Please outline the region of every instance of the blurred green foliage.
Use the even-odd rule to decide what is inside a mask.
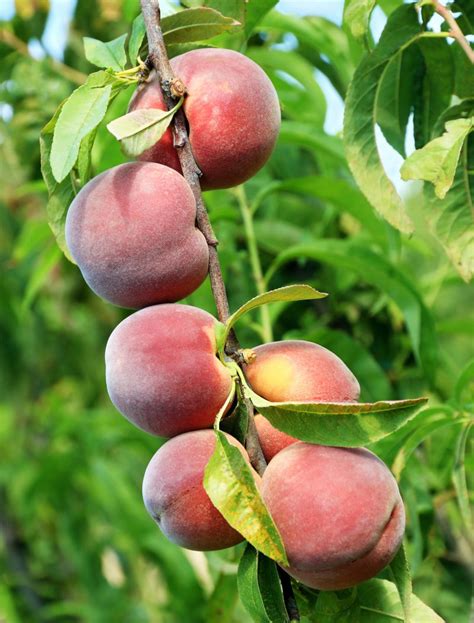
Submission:
[[[236,570],[241,548],[213,554],[190,553],[173,546],[161,534],[143,508],[140,491],[144,468],[161,442],[134,428],[112,408],[105,391],[103,352],[108,335],[127,312],[104,303],[89,291],[76,267],[61,256],[46,221],[47,192],[39,168],[39,132],[61,102],[93,68],[83,57],[82,35],[107,41],[127,31],[138,10],[137,0],[78,0],[62,64],[45,55],[40,61],[33,58],[26,43],[42,37],[49,9],[46,2],[20,1],[12,21],[0,23],[0,254],[2,266],[0,293],[0,620],[10,623],[62,621],[107,622],[241,622],[249,620],[237,597]],[[473,455],[456,451],[463,428],[460,422],[472,408],[473,291],[459,278],[436,242],[423,227],[416,188],[408,202],[409,215],[419,225],[415,236],[404,237],[378,217],[352,181],[339,136],[328,136],[324,130],[326,96],[313,75],[316,66],[343,95],[363,49],[346,31],[319,17],[306,19],[270,14],[251,36],[248,53],[267,70],[280,94],[284,119],[279,143],[269,164],[240,191],[214,191],[205,197],[220,244],[220,256],[232,310],[256,294],[255,272],[249,257],[249,241],[255,233],[266,288],[304,282],[331,294],[326,300],[275,305],[246,317],[237,326],[240,340],[246,348],[261,342],[268,313],[274,339],[297,338],[317,341],[340,355],[359,378],[364,401],[429,395],[432,410],[374,448],[391,466],[395,462],[408,512],[408,549],[416,593],[450,623],[469,622],[469,564],[473,545],[458,497],[464,481],[464,468],[472,474]],[[102,125],[92,154],[95,174],[123,161],[119,145]],[[214,312],[211,290],[206,282],[187,302]],[[132,88],[114,100],[107,121],[124,113]],[[296,39],[290,54],[270,47],[288,39],[290,31]],[[218,45],[241,46],[239,39],[223,36]],[[251,212],[250,226],[244,227],[243,214]]]

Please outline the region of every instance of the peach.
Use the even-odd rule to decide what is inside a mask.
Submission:
[[[228,370],[216,356],[216,341],[214,331],[218,321],[205,311],[183,304],[165,304],[144,309],[131,315],[119,324],[112,333],[108,341],[105,354],[107,387],[112,402],[123,415],[140,428],[152,434],[169,437],[189,431],[212,426],[215,416],[224,404],[231,390],[232,380]]]
[[[299,442],[284,449],[271,461],[262,479],[262,495],[282,537],[289,562],[288,573],[310,587],[322,590],[339,590],[353,586],[374,576],[392,560],[402,541],[405,523],[404,507],[394,478],[385,464],[370,452],[364,449],[327,447]]]
[[[255,359],[245,367],[245,374],[253,390],[261,396],[273,402],[295,401],[300,402],[318,401],[335,402],[357,401],[360,394],[360,387],[358,381],[342,360],[329,350],[317,344],[305,341],[289,340],[261,345],[252,349],[255,354]],[[264,454],[267,461],[285,447],[296,441],[294,438],[276,429],[262,416],[257,416],[255,422]]]
[[[215,433],[211,430],[201,430],[187,433],[175,437],[164,444],[152,458],[146,470],[143,483],[143,496],[146,508],[168,539],[181,546],[190,549],[202,551],[223,549],[240,543],[244,538],[230,526],[218,510],[214,507],[203,486],[204,471],[215,447]],[[233,437],[226,435],[229,442],[238,448],[248,462],[247,453],[241,444]]]
[[[69,209],[66,221],[66,242],[86,281],[95,293],[114,304],[125,307],[138,308],[157,303],[174,302],[192,293],[203,281],[207,274],[209,258],[207,244],[203,235],[195,226],[196,208],[192,191],[183,177],[170,168],[154,163],[123,163],[92,179],[76,196]]]
[[[197,163],[203,174],[201,181],[203,189],[227,188],[242,183],[254,175],[266,162],[270,156],[278,135],[280,124],[280,107],[276,92],[270,80],[257,64],[242,54],[231,50],[210,48],[190,51],[172,59],[171,64],[175,74],[183,81],[187,88],[184,109],[189,126],[190,143]],[[170,129],[159,142],[141,155],[139,159],[162,163],[181,171]],[[145,108],[165,108],[159,84],[155,76],[151,81],[137,91],[130,104],[130,110]]]

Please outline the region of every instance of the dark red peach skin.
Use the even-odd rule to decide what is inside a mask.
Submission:
[[[196,162],[202,172],[201,185],[204,190],[230,187],[240,184],[254,175],[266,162],[270,156],[278,136],[281,115],[277,94],[270,80],[258,65],[240,53],[230,50],[210,48],[190,51],[171,60],[174,73],[186,84],[188,94],[185,99],[184,109],[189,125],[190,142]],[[140,160],[158,162],[181,170],[173,142],[171,131],[167,131],[159,142],[140,156]],[[134,95],[130,104],[130,111],[142,108],[165,108],[158,82],[155,77]]]
[[[262,479],[262,495],[282,537],[290,565],[287,570],[294,577],[310,587],[322,590],[339,590],[353,586],[374,576],[391,561],[401,544],[405,525],[404,508],[395,479],[382,461],[365,449],[334,448],[298,442],[284,449],[271,461]]]
[[[117,326],[108,340],[105,356],[107,388],[112,401],[119,411],[140,428],[152,434],[169,437],[189,431],[212,426],[216,415],[225,402],[231,390],[232,382],[230,374],[216,356],[216,345],[214,331],[216,320],[207,312],[190,306],[177,304],[165,304],[144,309],[131,315]]]
[[[177,301],[193,292],[206,278],[209,260],[208,247],[203,235],[195,226],[196,210],[193,194],[185,179],[171,168],[153,163],[138,162],[119,165],[92,179],[79,193],[70,206],[66,221],[66,242],[86,281],[93,291],[106,300],[122,307],[139,308],[152,304]]]

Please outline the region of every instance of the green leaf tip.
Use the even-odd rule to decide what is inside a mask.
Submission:
[[[329,294],[320,292],[308,285],[302,284],[296,284],[275,289],[259,295],[251,299],[230,316],[226,323],[226,327],[225,342],[232,328],[241,317],[250,311],[260,306],[268,303],[285,301],[292,302],[325,298]]]

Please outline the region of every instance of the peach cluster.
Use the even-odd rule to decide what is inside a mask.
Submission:
[[[147,510],[170,540],[189,549],[214,550],[232,546],[244,540],[213,505],[203,486],[204,471],[217,443],[211,427],[217,415],[230,400],[233,382],[229,367],[217,357],[216,331],[222,329],[217,320],[205,311],[177,302],[198,288],[208,273],[209,254],[206,240],[196,225],[196,205],[193,192],[183,176],[170,130],[136,162],[116,166],[90,181],[75,198],[66,217],[66,242],[87,283],[99,296],[119,306],[138,309],[115,328],[108,341],[105,354],[107,388],[113,404],[132,423],[151,434],[168,438],[150,461],[143,481],[143,496]],[[275,429],[261,414],[256,416],[257,431],[268,465],[262,479],[253,471],[245,448],[229,434],[228,441],[238,448],[247,462],[283,540],[289,562],[288,573],[309,586],[328,590],[349,587],[374,575],[390,562],[402,541],[405,514],[396,483],[386,466],[368,450],[327,447],[303,443]],[[256,173],[269,158],[279,131],[280,111],[276,92],[264,72],[244,55],[228,50],[208,49],[189,52],[172,60],[172,67],[187,87],[184,108],[189,126],[190,143],[206,189],[226,188],[244,181]],[[254,392],[272,402],[357,402],[360,390],[356,377],[335,354],[317,344],[301,341],[286,341],[257,346],[243,371]],[[138,88],[129,109],[165,108],[158,79],[154,76]]]

